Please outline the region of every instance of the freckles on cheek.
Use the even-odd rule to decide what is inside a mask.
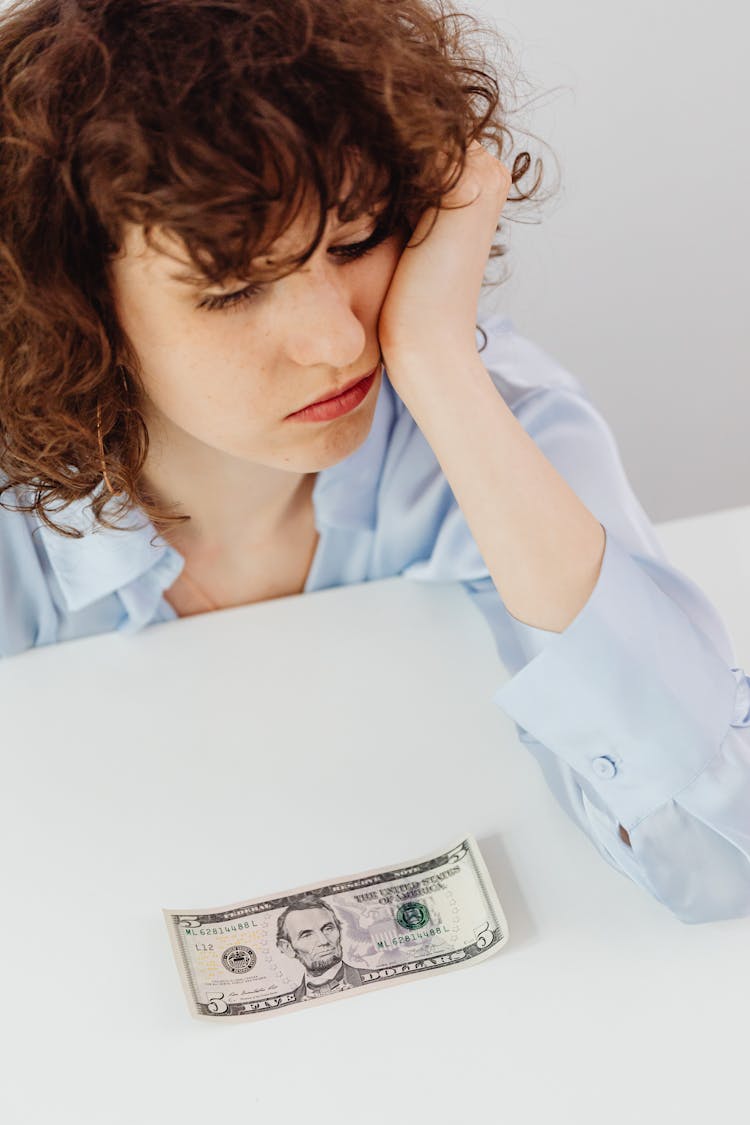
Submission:
[[[211,419],[237,431],[252,429],[284,413],[283,404],[277,404],[278,395],[274,397],[269,386],[236,354],[234,359],[219,360],[215,355],[210,355],[199,361],[193,355],[187,376],[183,381],[183,394],[189,393],[194,405],[205,407],[206,413]]]

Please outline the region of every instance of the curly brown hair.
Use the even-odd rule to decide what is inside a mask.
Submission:
[[[141,476],[149,445],[138,356],[116,318],[108,265],[123,247],[124,223],[141,224],[149,247],[153,227],[181,238],[198,276],[214,286],[239,276],[291,225],[308,195],[321,216],[313,244],[281,266],[295,268],[317,249],[333,205],[344,223],[385,202],[390,231],[412,230],[421,212],[439,203],[460,177],[471,140],[495,144],[499,160],[512,142],[498,76],[486,55],[489,45],[507,49],[496,28],[439,0],[18,0],[0,13],[0,139],[3,175],[0,202],[0,495],[15,489],[15,511],[35,512],[48,527],[77,538],[82,532],[53,523],[46,509],[90,496],[94,521],[116,528],[115,518],[136,504],[159,530],[189,518],[157,503]],[[511,168],[514,186],[529,169],[530,154],[521,151]],[[539,160],[532,190],[508,197],[509,203],[532,198],[540,184]],[[446,182],[446,152],[459,163],[454,178]],[[120,502],[115,514],[104,512],[112,488]],[[348,170],[356,170],[347,197],[339,198]],[[490,258],[506,254],[505,246],[493,245]]]

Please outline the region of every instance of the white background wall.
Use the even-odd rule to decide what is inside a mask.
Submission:
[[[518,329],[550,352],[582,381],[614,431],[630,481],[651,518],[658,520],[750,503],[750,316],[750,129],[745,121],[750,101],[750,14],[740,0],[633,0],[619,5],[592,0],[459,0],[459,8],[492,20],[504,36],[528,86],[519,85],[518,100],[533,102],[514,119],[544,142],[519,134],[516,145],[545,160],[545,189],[560,188],[549,202],[506,226],[512,252],[493,270],[512,269],[511,279],[481,301],[512,316]],[[506,210],[520,215],[523,204]]]
[[[543,346],[579,378],[614,431],[629,479],[649,515],[656,521],[750,503],[750,482],[747,428],[750,415],[750,319],[746,313],[750,294],[750,134],[745,117],[750,99],[750,14],[741,0],[634,0],[618,5],[589,0],[456,0],[460,8],[491,20],[505,38],[524,81],[518,83],[518,100],[531,102],[508,122],[528,129],[545,143],[519,133],[516,144],[545,160],[544,190],[560,189],[535,211],[508,207],[510,254],[492,269],[511,269],[509,281],[484,297],[480,307],[509,313],[519,330]]]

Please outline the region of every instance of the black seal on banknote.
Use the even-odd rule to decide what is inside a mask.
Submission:
[[[249,947],[241,945],[235,945],[227,948],[222,955],[222,963],[227,970],[236,974],[241,974],[251,971],[257,962],[257,957],[253,950]]]

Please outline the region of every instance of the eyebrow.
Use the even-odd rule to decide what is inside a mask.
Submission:
[[[168,279],[197,288],[204,287],[210,283],[209,279],[204,275],[198,275],[185,271],[180,271],[176,273],[170,273],[166,275]],[[370,216],[377,222],[381,219],[383,213],[388,209],[385,205]],[[274,259],[267,256],[265,258],[266,266],[272,269],[278,262]],[[339,223],[338,227],[346,226],[358,220],[354,219],[347,223]]]
[[[196,288],[202,288],[211,284],[210,279],[204,275],[197,275],[183,271],[175,273],[168,273],[166,277],[171,280]],[[267,260],[267,265],[270,269],[277,263],[273,260]]]
[[[195,287],[203,286],[209,283],[208,278],[204,276],[192,274],[188,272],[183,271],[176,273],[170,273],[166,275],[169,280],[173,280],[184,284],[188,284]]]

